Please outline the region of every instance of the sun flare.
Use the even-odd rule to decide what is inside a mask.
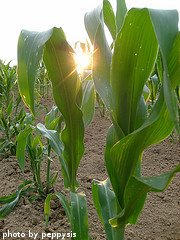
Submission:
[[[77,72],[80,74],[83,74],[85,70],[90,68],[91,64],[91,60],[92,56],[91,52],[86,48],[83,49],[81,45],[82,44],[78,42],[75,47],[75,53],[74,57],[76,65]],[[86,46],[85,43],[84,46]]]

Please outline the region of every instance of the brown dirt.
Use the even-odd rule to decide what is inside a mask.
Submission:
[[[146,202],[145,207],[139,218],[137,225],[127,227],[126,232],[126,240],[180,240],[180,189],[179,174],[173,179],[172,183],[165,192],[156,194],[150,193]],[[86,151],[78,171],[78,178],[81,188],[86,193],[89,215],[90,234],[94,240],[106,240],[104,232],[95,210],[92,202],[91,185],[93,179],[101,180],[105,180],[107,176],[104,165],[103,156],[106,132],[110,124],[110,122],[107,117],[101,118],[97,113],[91,125],[87,128],[85,138]],[[3,221],[0,221],[0,231],[2,240],[2,234],[8,231],[13,232],[22,232],[27,234],[29,230],[32,232],[41,234],[43,232],[70,232],[68,223],[63,210],[58,202],[52,203],[52,210],[48,230],[45,226],[43,216],[43,202],[30,203],[25,199],[21,199],[18,205],[11,214],[6,217]],[[177,141],[171,138],[161,143],[146,150],[143,157],[143,175],[153,175],[170,169],[180,162],[180,147]],[[23,178],[30,178],[31,175],[27,166],[24,175],[20,172],[15,156],[0,160],[0,188],[1,196],[9,194],[14,192],[18,184],[22,182]],[[52,171],[60,170],[59,162],[55,159],[52,165]],[[62,191],[62,179],[60,178],[56,186],[57,191]],[[5,238],[8,239],[30,239],[28,238]],[[43,238],[47,240],[52,238]],[[40,237],[36,239],[42,239]]]

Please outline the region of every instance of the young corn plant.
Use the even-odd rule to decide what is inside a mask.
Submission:
[[[10,196],[1,197],[0,202],[2,205],[0,208],[0,219],[3,219],[6,215],[10,213],[17,204],[21,197],[26,197],[32,202],[37,199],[41,199],[45,200],[47,195],[51,192],[54,192],[54,185],[57,179],[58,173],[56,172],[52,174],[51,171],[51,164],[52,160],[51,156],[52,150],[58,155],[61,153],[62,145],[59,139],[59,133],[61,129],[61,125],[62,119],[57,110],[57,107],[53,107],[50,112],[46,115],[45,120],[45,125],[38,123],[35,127],[33,122],[26,125],[24,129],[18,134],[17,139],[17,149],[16,154],[20,169],[24,173],[26,163],[26,159],[30,160],[30,170],[32,174],[32,180],[24,179],[24,182],[18,188],[15,194],[11,194]],[[47,160],[46,180],[42,181],[41,172],[42,164]]]
[[[1,136],[0,143],[0,155],[6,156],[11,155],[15,155],[16,153],[16,138],[19,133],[25,126],[30,120],[31,116],[25,112],[21,99],[17,86],[17,81],[16,66],[12,67],[11,68],[10,63],[6,64],[2,62],[0,62],[0,132]]]
[[[51,164],[52,160],[51,156],[52,150],[59,155],[61,152],[62,146],[59,140],[59,135],[57,130],[47,128],[47,124],[44,125],[39,122],[36,126],[28,125],[18,136],[17,143],[17,157],[20,168],[24,173],[25,163],[25,155],[27,150],[30,161],[30,165],[31,171],[33,175],[33,182],[35,189],[37,193],[37,198],[46,198],[47,194],[53,191],[53,186],[57,178],[57,172],[51,175]],[[42,164],[45,160],[47,161],[46,182],[44,183],[41,178],[41,168]],[[60,118],[58,117],[52,120],[54,121],[49,123],[55,127],[54,123],[59,125]],[[52,109],[50,113],[53,114]],[[46,140],[46,144],[45,141],[43,141]]]
[[[58,153],[59,159],[61,163],[64,182],[64,186],[69,189],[69,198],[59,193],[49,193],[45,199],[44,210],[47,223],[50,212],[50,201],[55,197],[59,198],[65,210],[71,225],[72,231],[76,233],[76,239],[89,239],[86,201],[84,193],[77,192],[78,184],[76,177],[79,164],[84,152],[84,128],[91,122],[94,112],[94,89],[92,81],[86,81],[83,85],[77,71],[74,56],[74,51],[68,43],[62,28],[53,28],[45,32],[32,32],[24,30],[21,32],[18,43],[18,83],[20,93],[24,102],[31,110],[33,114],[35,113],[34,102],[34,91],[35,81],[39,65],[42,59],[46,67],[49,78],[52,84],[53,97],[56,105],[63,117],[64,122],[62,131],[60,133],[56,147],[60,149]]]
[[[103,181],[94,181],[92,188],[94,203],[99,217],[105,228],[107,239],[112,240],[124,240],[125,228],[127,224],[135,224],[144,205],[148,192],[159,192],[164,191],[175,174],[180,171],[180,165],[179,165],[167,172],[156,176],[143,176],[141,170],[142,158],[144,150],[151,145],[160,142],[169,136],[175,126],[179,134],[177,99],[174,90],[180,83],[180,66],[179,62],[180,50],[180,34],[178,31],[178,14],[176,10],[169,10],[137,9],[133,8],[128,11],[124,0],[117,0],[117,10],[115,14],[109,0],[104,0],[102,5],[89,12],[85,16],[85,26],[94,48],[93,63],[93,78],[96,89],[110,113],[112,121],[112,126],[108,129],[105,153],[105,165],[110,179]],[[156,64],[158,65],[158,72],[161,77],[161,85],[158,93],[153,100],[153,105],[150,114],[144,98],[144,87],[152,74]],[[110,30],[113,41],[113,52],[106,39],[105,26]]]
[[[35,85],[36,83],[37,93],[42,97],[49,96],[49,91],[51,88],[51,84],[48,78],[46,69],[43,62],[42,62],[38,70],[38,72],[36,81]]]

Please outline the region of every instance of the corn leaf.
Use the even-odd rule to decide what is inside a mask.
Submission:
[[[27,145],[27,141],[29,136],[33,129],[30,125],[28,125],[25,127],[26,128],[22,130],[17,137],[17,144],[16,151],[16,155],[21,171],[24,172],[25,164],[25,154]]]
[[[144,86],[154,67],[155,61],[157,57],[158,47],[156,39],[150,19],[147,16],[147,11],[143,9],[143,10],[132,9],[127,13],[126,19],[122,28],[116,39],[112,61],[111,82],[112,86],[114,101],[114,105],[113,107],[114,111],[113,115],[118,124],[126,135],[135,130],[135,126],[137,115],[137,111],[143,90]]]
[[[51,111],[47,113],[45,117],[45,126],[47,129],[54,130],[58,129],[61,121],[62,116],[59,116],[58,111],[59,113],[57,106],[53,106],[51,110],[49,110]]]
[[[108,178],[107,180],[103,181],[98,181],[94,180],[93,183],[92,187],[93,201],[99,217],[104,226],[106,233],[107,238],[108,236],[108,240],[113,240],[116,233],[116,229],[113,229],[109,223],[109,219],[113,218],[117,213],[119,210],[119,208],[117,212],[117,207],[118,205],[116,197],[113,191],[110,190],[110,182]]]
[[[14,105],[13,99],[12,99],[9,104],[7,108],[7,115],[8,117],[12,114]]]
[[[180,32],[178,32],[178,34],[174,42],[173,47],[171,51],[170,55],[168,59],[168,67],[169,73],[171,84],[173,89],[175,89],[176,86],[180,85],[180,66],[179,68],[180,64]]]
[[[180,130],[178,120],[178,114],[177,101],[175,95],[174,89],[171,84],[171,82],[169,76],[170,69],[168,69],[168,61],[174,41],[177,36],[178,30],[178,12],[175,10],[167,10],[161,11],[149,9],[149,12],[154,29],[156,36],[160,49],[162,57],[164,72],[163,71],[164,77],[164,90],[165,100],[172,119],[173,120],[177,130],[180,134]],[[166,31],[163,30],[166,29]]]
[[[66,40],[63,30],[55,28],[51,37],[46,43],[44,51],[44,61],[47,68],[48,74],[52,82],[53,90],[53,95],[57,106],[62,114],[64,118],[65,124],[65,128],[61,134],[61,138],[64,145],[64,153],[63,151],[64,158],[67,164],[70,177],[70,183],[66,183],[66,187],[72,186],[70,187],[75,190],[76,184],[76,174],[79,163],[84,151],[83,136],[84,138],[84,125],[83,120],[82,113],[80,109],[77,104],[77,97],[79,92],[81,88],[81,83],[77,73],[75,64],[73,56],[73,52]]]
[[[174,42],[174,44],[168,60],[169,60],[168,62],[169,78],[171,82],[171,91],[173,91],[176,87],[177,93],[176,91],[177,98],[179,95],[178,90],[177,90],[180,85],[180,49],[180,32],[178,32],[178,34]],[[176,117],[174,120],[174,121],[176,125],[176,129],[179,134],[180,134],[180,116],[178,112],[179,111],[177,108],[177,111],[175,106],[175,113]],[[179,99],[175,100],[175,105],[178,100]],[[173,92],[172,94],[174,94]]]
[[[84,20],[86,29],[92,44],[93,44],[94,48],[93,59],[93,79],[97,92],[98,92],[107,108],[110,109],[112,96],[111,98],[110,76],[110,71],[111,55],[112,57],[111,51],[105,36],[103,20],[102,11],[102,6],[98,7],[92,11],[85,14],[85,16]]]
[[[62,156],[63,146],[61,141],[60,140],[59,133],[55,130],[48,130],[43,124],[39,123],[38,123],[36,127],[41,134],[48,139],[49,139],[50,143],[51,146],[54,151],[55,151],[58,156]]]
[[[16,195],[16,198],[12,201],[11,202],[0,207],[0,219],[2,219],[10,213],[14,208],[17,204],[19,200],[20,196],[20,192],[19,191]]]
[[[165,105],[164,101],[163,94],[161,94],[160,98],[156,104],[150,116],[141,127],[132,133],[128,135],[114,145],[111,149],[110,154],[111,158],[107,160],[111,161],[112,165],[108,164],[112,169],[108,171],[112,172],[111,177],[112,175],[111,181],[114,190],[122,208],[124,205],[124,196],[123,198],[125,188],[128,181],[130,177],[134,172],[139,159],[144,149],[151,145],[159,142],[166,138],[171,132],[173,128],[173,124],[170,118],[169,113]]]
[[[10,203],[11,202],[16,198],[16,194],[14,193],[15,194],[11,194],[7,196],[0,197],[0,204]]]
[[[1,206],[0,207],[0,219],[3,219],[14,209],[18,202],[21,196],[24,195],[32,190],[31,186],[30,188],[31,181],[25,181],[23,184],[19,185],[19,186],[15,194],[12,194],[8,196],[2,197],[0,201],[2,203],[7,203]]]
[[[151,191],[156,192],[160,192],[164,191],[171,181],[174,175],[178,172],[180,172],[180,165],[170,171],[157,176],[145,177],[131,177],[128,183],[125,193],[124,198],[125,196],[125,207],[121,213],[116,217],[110,220],[111,223],[113,227],[117,227],[118,225],[122,225],[130,223],[131,224],[135,224],[140,213],[142,209],[147,196],[147,193]]]
[[[63,30],[60,28],[53,28],[48,31],[39,33],[27,31],[22,31],[19,38],[18,47],[18,82],[21,95],[26,103],[34,113],[34,84],[36,75],[40,60],[43,58],[48,72],[49,78],[51,79],[53,87],[53,93],[54,99],[58,108],[64,117],[65,127],[61,135],[61,139],[64,145],[63,157],[68,167],[69,177],[68,179],[65,175],[65,169],[63,169],[64,176],[64,180],[66,187],[70,187],[74,190],[76,186],[76,174],[79,163],[84,151],[83,137],[84,135],[84,127],[82,113],[78,105],[77,98],[79,92],[81,88],[81,82],[76,71],[76,68],[73,56],[73,50],[67,42]]]
[[[95,93],[94,84],[92,80],[86,80],[82,82],[82,92],[83,94],[82,99],[82,103],[81,108],[83,115],[83,119],[85,127],[89,125],[91,122],[93,118],[95,109]]]
[[[87,212],[86,199],[84,194],[82,193],[75,193],[71,192],[70,194],[71,202],[71,227],[73,232],[76,233],[76,239],[79,240],[89,240],[88,229],[88,216]]]
[[[120,31],[122,26],[124,22],[127,11],[127,9],[126,5],[125,0],[116,0],[117,5],[116,14],[116,21],[118,33]]]
[[[44,213],[46,226],[48,226],[49,219],[51,212],[51,205],[50,207],[52,196],[53,198],[53,193],[52,195],[51,193],[47,195],[45,200],[44,203]]]
[[[56,192],[55,194],[59,200],[62,206],[63,207],[67,217],[70,223],[71,221],[71,215],[70,206],[66,198],[62,193]]]
[[[104,0],[103,3],[103,12],[104,22],[106,25],[111,34],[113,40],[115,40],[116,36],[116,21],[113,9],[110,2],[108,0]]]
[[[40,60],[42,59],[43,49],[45,43],[50,37],[52,33],[52,29],[48,30],[50,31],[40,33],[36,32],[32,32],[24,30],[22,30],[18,40],[18,66],[17,70],[18,74],[18,84],[21,96],[24,102],[31,110],[34,114],[34,85]]]

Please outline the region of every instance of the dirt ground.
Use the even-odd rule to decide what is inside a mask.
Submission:
[[[138,225],[128,226],[126,230],[126,240],[180,240],[180,184],[179,177],[179,173],[173,180],[171,184],[164,193],[149,193],[145,206],[137,224]],[[89,215],[90,234],[93,240],[105,240],[105,234],[98,218],[92,202],[91,185],[93,179],[101,180],[105,180],[107,176],[104,164],[103,155],[106,133],[110,123],[107,117],[100,117],[98,112],[93,121],[86,131],[85,138],[85,143],[86,149],[84,157],[80,164],[78,172],[78,178],[82,191],[86,193]],[[27,199],[21,199],[18,205],[11,214],[6,217],[3,221],[0,221],[0,239],[3,239],[2,234],[8,231],[11,233],[21,232],[26,234],[26,238],[4,238],[7,239],[33,239],[27,237],[27,232],[40,233],[36,239],[41,239],[42,232],[70,232],[69,226],[64,211],[58,202],[53,202],[50,220],[49,227],[45,228],[43,213],[43,202],[36,202],[31,204]],[[177,140],[170,137],[169,139],[161,143],[146,150],[143,156],[143,175],[153,175],[173,168],[180,160],[180,146]],[[9,194],[14,192],[18,184],[22,182],[23,178],[30,178],[30,173],[27,167],[24,176],[20,171],[15,157],[10,157],[5,159],[0,159],[0,190],[1,196]],[[55,159],[52,164],[52,170],[60,171],[60,163]],[[57,191],[62,191],[62,180],[60,176],[56,186]],[[43,238],[47,240],[52,238]]]

